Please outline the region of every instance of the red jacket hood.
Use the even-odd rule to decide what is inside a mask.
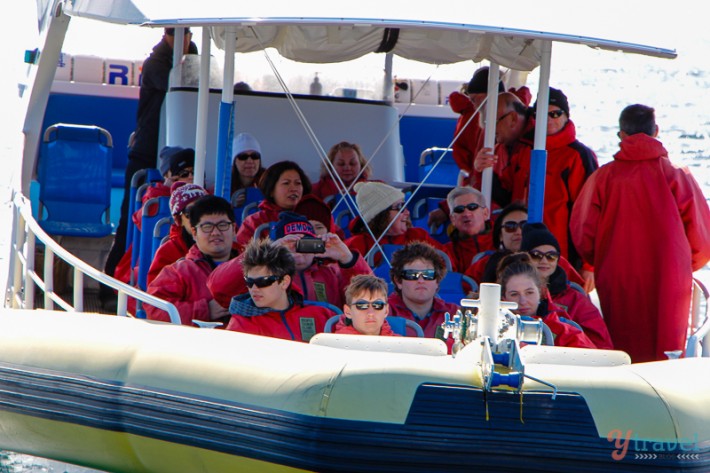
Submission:
[[[654,138],[643,133],[638,133],[624,138],[620,144],[620,151],[614,155],[614,160],[625,161],[637,161],[650,160],[662,158],[668,158],[668,154],[661,142]]]

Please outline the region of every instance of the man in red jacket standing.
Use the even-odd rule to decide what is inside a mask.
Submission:
[[[585,261],[594,265],[596,282],[604,317],[616,348],[626,351],[634,362],[661,360],[666,358],[665,352],[685,349],[693,272],[703,267],[710,259],[710,210],[699,186],[687,169],[674,166],[661,142],[657,140],[658,131],[654,108],[637,104],[625,108],[619,117],[621,148],[612,161],[595,171],[585,184],[573,208],[570,226],[574,243]]]

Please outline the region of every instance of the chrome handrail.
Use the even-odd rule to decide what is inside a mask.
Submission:
[[[117,280],[103,273],[69,252],[43,230],[33,216],[31,206],[28,201],[20,192],[16,192],[12,200],[15,223],[15,233],[12,249],[14,257],[12,262],[13,276],[12,285],[8,292],[11,304],[15,308],[34,309],[34,291],[35,283],[44,293],[45,308],[52,309],[55,303],[63,309],[68,311],[83,312],[83,276],[87,275],[98,282],[114,289],[118,292],[117,316],[127,316],[127,297],[131,297],[167,312],[173,324],[182,324],[177,308],[173,304],[146,293],[137,288]],[[53,290],[53,269],[55,256],[59,257],[72,267],[74,271],[73,306]],[[46,247],[44,267],[42,277],[37,273],[34,266],[35,242],[36,238],[40,240]]]

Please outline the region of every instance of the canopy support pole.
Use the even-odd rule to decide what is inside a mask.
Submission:
[[[394,103],[393,90],[394,92],[393,83],[393,53],[389,52],[385,54],[385,61],[383,91],[383,100],[389,103]]]
[[[235,52],[236,48],[236,28],[228,27],[225,32],[225,44],[224,48],[225,54],[222,94],[219,113],[218,136],[215,177],[215,195],[222,197],[227,200],[231,200],[231,145],[233,135],[234,89]]]
[[[210,62],[211,44],[210,29],[206,26],[202,28],[202,45],[199,80],[197,111],[197,121],[195,151],[194,183],[205,188],[205,170],[208,112],[210,80]]]
[[[542,42],[542,56],[541,60],[539,86],[537,98],[536,122],[534,140],[534,148],[531,153],[530,179],[528,201],[528,222],[543,222],[545,184],[547,153],[546,149],[547,123],[547,118],[549,99],[549,81],[550,77],[552,44],[550,40]]]
[[[498,84],[500,79],[499,70],[499,64],[491,62],[489,67],[487,93],[485,114],[484,147],[494,149],[495,145],[495,134],[497,122],[498,96]],[[492,202],[492,189],[493,167],[488,167],[482,172],[481,187],[481,191],[485,198],[486,204],[490,210]]]

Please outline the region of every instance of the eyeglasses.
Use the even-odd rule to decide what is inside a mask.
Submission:
[[[376,311],[380,311],[384,309],[387,304],[386,302],[378,299],[374,301],[358,300],[351,304],[350,305],[361,311],[368,310],[370,306]]]
[[[213,232],[216,227],[220,232],[225,232],[233,226],[233,223],[229,221],[221,221],[217,223],[203,223],[196,226],[205,234],[209,234]]]
[[[276,282],[280,282],[282,279],[281,277],[274,275],[269,276],[264,276],[255,278],[247,277],[244,278],[247,288],[251,289],[255,284],[257,288],[264,288],[268,287],[272,285]]]
[[[426,281],[430,281],[435,280],[436,276],[436,271],[433,269],[420,270],[408,269],[400,271],[400,275],[403,280],[411,281],[415,281],[421,278]]]
[[[182,178],[186,178],[190,176],[194,175],[194,170],[190,169],[186,169],[181,171],[177,174],[177,177]]]
[[[395,211],[399,211],[400,210],[405,206],[404,202],[398,202],[389,207],[389,210]]]
[[[248,159],[256,160],[260,160],[262,158],[261,157],[260,153],[256,152],[252,152],[250,153],[243,153],[237,154],[236,159],[240,161],[245,161]]]
[[[556,119],[562,116],[565,112],[562,110],[554,110],[552,111],[548,111],[548,113],[547,114],[549,118]]]
[[[541,261],[544,257],[549,262],[554,262],[558,260],[560,256],[560,253],[556,251],[551,251],[543,253],[543,252],[536,250],[532,250],[528,252],[531,258],[535,261]]]
[[[470,203],[466,205],[460,205],[456,206],[452,209],[454,213],[460,214],[464,212],[464,210],[474,211],[482,207],[483,206],[477,203]]]
[[[502,227],[506,233],[514,233],[519,227],[522,231],[523,226],[527,223],[527,220],[522,220],[517,222],[515,221],[510,221],[502,223]]]

